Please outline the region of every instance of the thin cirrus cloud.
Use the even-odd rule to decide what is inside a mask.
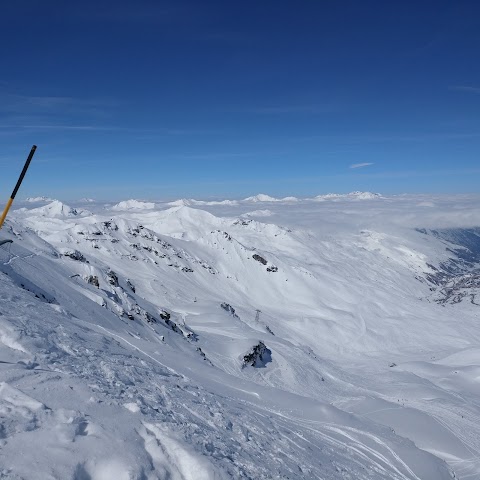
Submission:
[[[66,110],[70,113],[72,109],[76,110],[89,111],[93,109],[114,107],[118,106],[118,102],[110,99],[84,99],[72,97],[50,96],[38,96],[6,93],[0,91],[0,99],[2,103],[2,107],[4,111],[22,112],[40,110],[40,111],[51,110],[59,111],[60,110]]]
[[[459,86],[454,86],[450,87],[451,90],[460,91],[469,93],[480,94],[480,87],[469,86],[461,85],[457,85]]]
[[[262,115],[292,114],[321,114],[330,113],[338,109],[332,105],[309,105],[301,104],[299,105],[275,105],[267,106],[249,107],[238,109],[240,110],[234,109],[242,113],[246,113]]]
[[[366,162],[364,163],[358,163],[350,165],[349,169],[355,169],[367,167],[372,165],[375,163],[370,162]]]
[[[0,91],[0,102],[1,106],[0,123],[12,126],[41,126],[59,122],[63,125],[74,124],[86,125],[95,124],[107,118],[113,118],[113,114],[119,104],[111,99],[99,99],[52,96],[38,96],[15,94]]]

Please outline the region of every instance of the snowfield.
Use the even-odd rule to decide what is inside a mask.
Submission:
[[[345,195],[324,195],[309,199],[290,197],[279,199],[262,194],[242,200],[208,201],[182,199],[169,203],[128,200],[112,206],[84,200],[70,206],[58,201],[30,199],[11,212],[0,238],[15,241],[0,248],[0,479],[124,480],[297,479],[356,479],[435,480],[480,478],[480,198],[472,196],[382,196],[362,191]]]

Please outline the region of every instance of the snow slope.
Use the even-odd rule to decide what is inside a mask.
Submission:
[[[480,426],[478,392],[480,327],[471,284],[462,283],[461,302],[439,304],[437,295],[457,275],[474,275],[478,260],[464,255],[467,236],[428,229],[479,225],[477,198],[385,197],[370,203],[342,199],[335,203],[305,201],[269,203],[268,216],[252,215],[248,202],[187,205],[113,211],[97,206],[81,215],[40,215],[38,209],[16,209],[1,234],[15,243],[0,249],[0,437],[0,478],[138,479],[276,478],[435,479],[479,477]],[[252,365],[245,359],[262,341],[264,356]],[[425,212],[424,201],[435,205]]]

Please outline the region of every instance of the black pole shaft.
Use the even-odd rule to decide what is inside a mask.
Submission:
[[[24,178],[37,147],[36,145],[33,145],[27,159],[19,178],[15,187],[12,193],[11,197],[12,201],[15,197],[19,189]]]

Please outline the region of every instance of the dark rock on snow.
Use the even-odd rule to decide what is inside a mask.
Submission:
[[[73,250],[71,251],[67,251],[63,253],[63,256],[71,258],[72,260],[88,263],[88,262],[82,253],[77,250]]]
[[[271,350],[267,348],[263,341],[259,341],[258,344],[254,345],[248,353],[244,355],[242,368],[248,366],[252,366],[255,368],[265,368],[267,363],[272,362]]]
[[[118,281],[118,277],[114,271],[110,270],[108,270],[107,273],[107,279],[110,285],[115,286],[113,287],[118,287],[119,285]]]
[[[99,287],[99,281],[98,276],[90,275],[86,278],[87,283],[88,283],[97,287],[98,289]]]
[[[224,302],[220,305],[222,309],[223,309],[229,313],[233,316],[237,318],[239,318],[234,308],[229,304],[225,302]]]
[[[268,263],[266,259],[257,254],[255,254],[251,257],[264,265],[268,265],[266,264]]]

